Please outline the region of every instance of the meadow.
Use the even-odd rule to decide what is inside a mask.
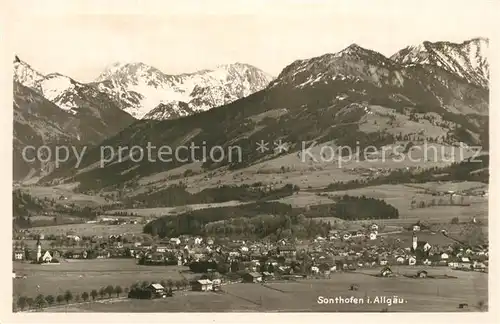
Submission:
[[[50,311],[135,312],[286,312],[310,311],[315,312],[379,312],[385,309],[390,312],[447,312],[464,311],[457,306],[461,303],[467,303],[470,311],[479,311],[478,305],[481,301],[486,305],[488,300],[487,288],[488,284],[487,273],[453,271],[447,268],[428,268],[429,275],[449,274],[458,278],[454,279],[415,279],[402,276],[404,274],[414,275],[420,267],[393,267],[393,271],[401,276],[384,278],[372,276],[379,270],[369,270],[350,273],[333,273],[330,279],[308,279],[293,281],[270,282],[263,284],[247,284],[243,283],[224,285],[221,292],[175,292],[174,297],[161,300],[120,300],[112,302],[60,307]],[[329,298],[341,297],[346,298],[353,296],[365,300],[364,304],[318,304],[318,296]],[[366,303],[368,296],[373,300],[376,296],[395,297],[402,299],[404,303],[391,305],[380,303]],[[359,290],[354,291],[349,290],[351,284],[359,284]]]
[[[95,260],[67,260],[58,264],[40,265],[16,262],[13,263],[13,270],[16,274],[28,276],[26,279],[13,279],[13,292],[15,300],[20,295],[34,298],[37,294],[52,295],[56,296],[70,290],[74,296],[86,292],[90,293],[93,288],[97,290],[108,285],[114,286],[119,285],[124,289],[130,287],[133,283],[145,281],[178,280],[182,279],[184,275],[179,272],[188,269],[184,267],[170,266],[145,266],[137,265],[135,259],[99,259]],[[186,274],[189,280],[190,274]]]
[[[82,223],[84,224],[71,224],[37,227],[33,227],[29,229],[29,232],[33,234],[56,235],[65,235],[69,232],[73,232],[80,236],[94,236],[92,235],[102,236],[132,234],[138,234],[142,233],[143,225],[141,224],[129,224],[115,225]]]

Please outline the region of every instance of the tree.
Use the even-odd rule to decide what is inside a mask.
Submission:
[[[173,289],[172,288],[174,285],[174,283],[172,279],[168,279],[167,281],[167,285],[169,289]]]
[[[74,301],[77,303],[79,303],[81,298],[81,295],[77,294],[76,296],[75,294]]]
[[[101,298],[104,298],[105,294],[106,294],[104,286],[103,288],[102,286],[99,290],[99,294]]]
[[[30,308],[34,305],[34,301],[33,298],[28,297],[26,300],[26,305],[27,303],[28,308]]]
[[[141,284],[141,288],[145,289],[146,288],[149,286],[149,282],[147,281],[143,281]]]
[[[166,281],[165,280],[161,280],[160,283],[163,287],[167,287]]]
[[[17,301],[17,305],[21,310],[22,311],[24,310],[27,305],[27,298],[23,296],[20,296]]]
[[[87,302],[89,298],[89,294],[87,292],[83,292],[85,293],[82,293],[81,298],[86,302]]]
[[[117,297],[119,297],[119,296],[123,291],[122,287],[118,285],[114,288],[114,292],[115,292]]]
[[[47,303],[49,306],[53,305],[55,301],[55,297],[53,295],[49,295],[45,297],[45,299]]]
[[[90,296],[91,296],[94,301],[98,295],[98,291],[94,289],[93,289],[90,294]]]
[[[185,278],[184,278],[180,281],[182,281],[182,286],[185,288],[187,288],[189,284],[189,281]]]
[[[114,287],[110,285],[108,285],[105,289],[105,293],[108,294],[109,298],[111,298],[111,297],[114,292]]]
[[[40,294],[35,298],[35,305],[40,309],[42,309],[45,305],[46,307],[46,301],[44,295]]]
[[[451,221],[451,224],[459,224],[459,218],[457,217],[453,217]]]
[[[72,293],[68,290],[67,290],[64,295],[64,301],[65,299],[66,303],[69,303],[73,298],[73,297]]]
[[[56,302],[59,304],[61,304],[64,300],[65,299],[63,295],[58,295],[56,298]]]
[[[176,289],[179,290],[181,289],[179,288],[183,285],[182,284],[181,280],[176,280],[175,283]]]

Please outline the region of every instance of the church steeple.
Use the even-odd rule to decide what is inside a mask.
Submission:
[[[40,236],[38,236],[37,243],[37,257],[36,261],[39,262],[42,256],[41,244],[40,240]]]

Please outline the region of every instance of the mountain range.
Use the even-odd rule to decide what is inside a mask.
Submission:
[[[291,63],[274,79],[247,65],[242,64],[178,76],[168,76],[155,69],[142,64],[113,65],[92,83],[86,86],[99,92],[117,107],[144,119],[123,128],[118,134],[104,138],[102,144],[114,147],[152,144],[178,146],[190,141],[225,147],[238,145],[244,149],[244,160],[236,162],[227,157],[222,161],[206,160],[200,172],[231,172],[279,158],[279,154],[271,150],[262,154],[252,148],[259,140],[280,141],[291,147],[289,153],[299,151],[302,142],[333,143],[340,145],[382,146],[397,142],[429,140],[445,145],[461,142],[488,148],[489,70],[487,56],[488,41],[480,38],[457,44],[446,42],[429,43],[407,47],[389,57],[354,44],[338,52]],[[141,179],[182,167],[190,162],[153,162],[135,163],[129,159],[99,168],[100,150],[96,147],[85,155],[79,170],[74,170],[74,160],[42,179],[44,183],[61,182],[79,182],[82,190],[98,190],[122,187],[134,187]],[[47,92],[54,104],[62,106],[61,98],[44,89],[42,80],[37,75],[29,74],[18,81],[38,93]],[[63,108],[73,113],[80,109],[65,103]],[[157,93],[165,93],[164,102],[157,102]],[[254,88],[245,82],[255,81]]]
[[[44,75],[15,55],[14,66],[14,112],[15,179],[39,173],[39,168],[48,169],[40,173],[45,174],[51,168],[39,164],[29,167],[20,157],[22,152],[16,149],[28,144],[27,139],[38,145],[46,144],[69,143],[80,145],[94,145],[116,134],[137,120],[133,117],[162,120],[182,117],[228,103],[262,89],[272,80],[270,76],[253,66],[239,63],[221,66],[213,70],[205,70],[194,73],[175,76],[165,74],[157,69],[141,63],[129,64],[113,64],[100,75],[95,82],[81,83],[67,76],[57,73]]]
[[[213,69],[178,75],[168,75],[155,68],[142,63],[128,64],[115,63],[106,69],[96,80],[98,89],[108,94],[112,97],[121,99],[122,104],[121,108],[137,118],[155,119],[160,120],[176,118],[207,110],[214,107],[224,105],[263,89],[268,85],[273,78],[257,68],[247,64],[238,63],[219,66]]]

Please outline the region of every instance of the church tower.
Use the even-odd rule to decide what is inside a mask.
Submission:
[[[412,245],[413,251],[416,251],[417,247],[417,244],[418,240],[416,235],[414,231],[413,233],[412,240]]]
[[[37,244],[37,257],[36,261],[39,262],[42,256],[42,252],[41,247],[40,237],[38,237]]]

